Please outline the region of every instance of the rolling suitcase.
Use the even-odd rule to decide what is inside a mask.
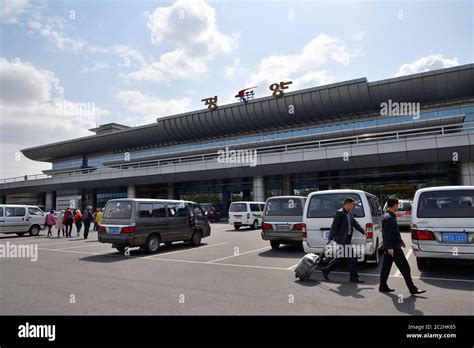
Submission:
[[[295,269],[295,278],[298,278],[302,281],[309,279],[314,270],[319,266],[322,261],[324,257],[324,250],[319,256],[313,253],[309,253],[304,256],[297,265]]]

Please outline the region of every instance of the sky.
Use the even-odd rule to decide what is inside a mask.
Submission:
[[[290,91],[364,77],[372,81],[470,63],[474,63],[473,26],[474,11],[473,1],[274,1],[188,0],[166,1],[114,0],[37,1],[31,0],[0,0],[0,178],[37,174],[49,168],[51,164],[32,161],[22,155],[20,149],[91,135],[90,128],[111,122],[134,126],[155,122],[156,118],[204,108],[201,99],[217,95],[219,105],[235,102],[234,94],[241,89],[256,86],[256,97],[268,96],[272,92],[267,88],[271,83],[292,80]]]

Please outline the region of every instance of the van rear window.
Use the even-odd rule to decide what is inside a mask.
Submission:
[[[265,216],[303,216],[303,204],[300,198],[275,198],[268,200],[265,206]]]
[[[129,219],[131,218],[132,210],[132,203],[129,201],[115,201],[107,203],[104,214],[104,218],[117,219]]]
[[[417,217],[420,218],[474,218],[474,190],[451,190],[447,191],[434,191],[421,193],[418,200]]]
[[[247,211],[247,207],[246,203],[232,203],[230,207],[230,212],[245,212]]]
[[[336,212],[343,207],[343,203],[345,198],[349,197],[354,199],[354,208],[352,211],[353,215],[360,218],[365,216],[364,209],[359,194],[319,194],[312,196],[312,197],[309,203],[307,214],[307,218],[333,218]]]

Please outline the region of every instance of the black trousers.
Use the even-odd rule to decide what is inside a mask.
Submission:
[[[88,237],[90,227],[91,223],[92,222],[86,221],[84,221],[84,238],[87,239]]]
[[[64,224],[66,235],[67,237],[71,237],[72,227],[72,223],[67,223],[65,224]]]
[[[404,253],[402,249],[398,248],[399,249],[394,249],[394,254],[393,258],[386,249],[383,257],[382,267],[380,277],[380,287],[387,287],[387,282],[391,269],[393,262],[395,262],[395,264],[400,271],[403,277],[410,292],[416,291],[417,289],[412,280],[411,275],[411,270],[407,260]]]
[[[360,277],[359,276],[356,269],[357,259],[358,258],[350,257],[346,257],[342,258],[335,258],[329,262],[327,266],[324,268],[328,275],[336,266],[342,263],[347,262],[347,264],[351,280],[353,279],[357,279]],[[353,236],[347,236],[347,240],[345,245],[349,245],[351,242],[351,237]]]

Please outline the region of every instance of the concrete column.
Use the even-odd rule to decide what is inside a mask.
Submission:
[[[136,198],[136,187],[132,185],[131,185],[127,187],[127,198]]]
[[[459,165],[460,170],[459,175],[459,185],[474,185],[474,162],[470,161],[472,162],[461,162]]]
[[[97,207],[97,197],[96,190],[94,189],[90,189],[92,190],[88,190],[87,195],[87,205],[90,206],[94,209]]]
[[[174,183],[167,183],[167,198],[170,199],[174,199],[175,196],[174,191]]]
[[[0,204],[6,204],[6,196],[0,196]]]
[[[264,202],[266,200],[265,183],[264,177],[254,177],[253,180],[253,200],[256,201],[260,201]]]
[[[53,192],[46,192],[45,197],[45,211],[49,212],[50,210],[54,209],[55,203],[54,205],[53,199],[54,197]]]
[[[282,185],[283,191],[283,195],[293,195],[293,187],[290,175],[284,175],[283,178]]]

